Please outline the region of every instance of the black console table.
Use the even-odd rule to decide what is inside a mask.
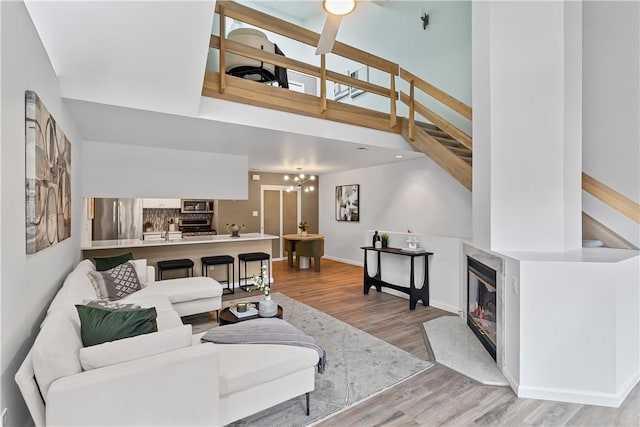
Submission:
[[[422,300],[424,306],[429,306],[429,286],[428,263],[428,256],[433,254],[432,252],[422,251],[407,251],[396,248],[376,248],[372,246],[365,246],[360,248],[364,250],[364,294],[368,294],[371,286],[375,286],[377,291],[380,292],[382,287],[387,287],[404,293],[409,295],[409,302],[410,310],[415,310],[418,301]],[[410,283],[409,288],[389,283],[381,280],[381,253],[393,254],[411,257],[410,264]],[[415,257],[424,257],[424,279],[422,287],[416,290],[414,275],[414,261]],[[377,270],[375,276],[369,276],[367,266],[367,255],[368,251],[372,251],[377,252]]]

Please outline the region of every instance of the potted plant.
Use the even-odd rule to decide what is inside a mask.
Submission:
[[[152,232],[154,227],[152,222],[150,221],[146,221],[144,224],[144,231],[146,232]]]
[[[389,236],[387,233],[383,233],[381,236],[382,248],[387,248],[388,246],[388,242]]]
[[[298,227],[301,231],[301,235],[304,236],[308,235],[307,234],[307,230],[309,227],[308,221],[304,220],[299,223]]]

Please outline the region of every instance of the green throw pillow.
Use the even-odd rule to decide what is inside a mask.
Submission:
[[[96,271],[104,271],[109,270],[113,268],[130,260],[133,260],[133,256],[131,252],[118,255],[109,257],[100,257],[94,258],[94,262],[96,266]]]
[[[112,341],[149,333],[158,332],[156,320],[157,315],[155,307],[138,309],[112,309],[80,305],[76,305],[81,324],[81,338],[84,346],[86,347]]]

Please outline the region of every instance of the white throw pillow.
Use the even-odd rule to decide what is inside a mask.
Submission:
[[[151,333],[109,342],[88,347],[84,347],[79,350],[79,356],[81,365],[84,370],[88,370],[95,369],[115,364],[143,358],[167,352],[192,345],[192,329],[191,325],[184,325],[179,327],[157,332]]]
[[[136,259],[130,261],[134,266],[135,269],[142,288],[146,287],[148,285],[147,272],[147,259]]]

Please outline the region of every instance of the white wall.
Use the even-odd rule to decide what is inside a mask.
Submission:
[[[366,230],[374,229],[406,232],[409,228],[413,233],[466,238],[471,236],[471,193],[426,156],[425,158],[331,174],[321,176],[319,191],[319,232],[325,236],[325,255],[331,258],[360,265],[363,259],[361,248]],[[360,222],[341,222],[335,220],[335,186],[359,183],[360,187]]]
[[[635,201],[640,203],[640,104],[640,3],[624,1],[591,1],[583,3],[583,101],[583,171]],[[640,247],[640,226],[585,193],[583,197],[583,210],[635,245]]]
[[[472,193],[473,203],[473,243],[486,249],[491,248],[491,111],[490,99],[491,77],[489,62],[490,56],[490,34],[484,25],[472,25],[473,48],[472,52],[473,70],[472,76],[473,90],[473,146],[474,144],[472,175],[473,189]],[[490,2],[472,2],[472,16],[473,22],[488,22],[490,18]]]
[[[519,397],[544,399],[618,407],[640,378],[640,315],[638,311],[640,272],[640,257],[631,252],[627,259],[598,262],[594,260],[602,250],[595,250],[571,262],[570,258],[546,261],[529,259],[520,263],[521,290],[520,295],[520,326],[521,332]],[[620,251],[611,250],[615,257]]]
[[[232,199],[248,199],[248,157],[244,156],[203,152],[96,142],[85,142],[84,158],[83,195],[87,197],[123,197],[176,198]]]
[[[14,381],[14,375],[32,343],[38,330],[43,313],[66,275],[80,259],[82,154],[82,141],[70,116],[59,95],[58,81],[23,3],[19,2],[0,2],[1,18],[2,103],[1,154],[1,257],[2,329],[1,333],[2,371],[2,400],[0,407],[8,407],[9,425],[26,425],[30,420],[21,396]],[[71,238],[32,255],[25,255],[25,90],[34,90],[58,122],[71,142],[72,156],[72,223]]]
[[[580,162],[580,128],[581,92],[576,88],[580,80],[580,31],[580,5],[557,2],[490,2],[487,9],[474,13],[474,34],[480,41],[474,60],[474,73],[480,73],[476,83],[489,83],[489,90],[475,90],[474,109],[479,107],[481,124],[474,125],[481,130],[480,141],[474,150],[474,157],[479,154],[481,170],[474,176],[480,178],[481,197],[490,197],[489,212],[481,212],[475,215],[480,227],[490,220],[490,250],[564,251],[579,248],[581,243]],[[473,208],[487,209],[487,203],[480,203]],[[486,243],[486,234],[480,237]],[[489,55],[488,61],[482,54]],[[546,31],[540,32],[541,25]]]

